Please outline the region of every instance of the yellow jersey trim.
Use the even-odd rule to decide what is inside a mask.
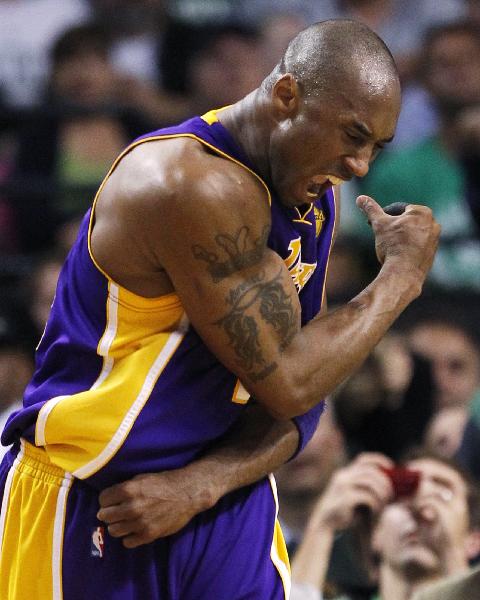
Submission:
[[[271,548],[270,557],[277,570],[282,582],[284,590],[285,598],[287,600],[290,598],[291,586],[291,574],[288,554],[284,538],[278,518],[279,507],[277,487],[273,474],[269,474],[269,480],[275,504],[276,510],[273,537]]]
[[[248,403],[250,399],[250,395],[241,382],[238,378],[232,396],[231,402],[244,405]]]
[[[307,224],[311,226],[312,224],[311,222],[306,220],[306,218],[312,210],[314,208],[314,204],[312,203],[303,215],[300,211],[298,207],[294,207],[297,212],[299,216],[299,219],[292,219],[293,222],[299,223],[303,223]]]

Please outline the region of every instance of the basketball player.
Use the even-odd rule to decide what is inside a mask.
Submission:
[[[402,216],[390,217],[371,199],[362,196],[357,202],[372,224],[382,270],[370,286],[343,308],[319,317],[337,212],[331,185],[365,173],[380,148],[392,139],[401,101],[396,66],[382,41],[366,27],[348,20],[312,25],[291,42],[283,59],[258,89],[234,105],[142,137],[124,151],[106,177],[62,271],[50,317],[37,353],[37,370],[25,393],[24,408],[11,417],[1,439],[16,446],[2,465],[0,596],[3,600],[64,598],[204,600],[277,599],[289,597],[289,568],[278,522],[275,485],[266,475],[295,452],[295,443],[304,444],[313,431],[323,400],[352,370],[357,368],[399,314],[419,294],[435,252],[439,230],[428,208],[410,205]],[[161,503],[154,473],[165,472],[164,498],[173,509],[171,535],[144,545],[136,513],[123,510],[122,496],[138,479],[118,487],[114,485],[140,475],[140,496]],[[216,446],[249,410],[253,398],[264,415],[257,428],[248,425]],[[223,467],[226,481],[213,493],[208,480],[220,481]],[[153,516],[145,537],[158,537]]]

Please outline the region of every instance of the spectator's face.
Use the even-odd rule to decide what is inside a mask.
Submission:
[[[426,77],[426,84],[433,97],[439,102],[440,106],[453,110],[462,108],[480,102],[480,41],[467,32],[446,33],[433,42],[427,54]]]
[[[286,75],[277,82],[272,92],[273,108],[272,119],[276,124],[270,137],[268,150],[271,182],[282,202],[288,206],[299,206],[308,204],[340,180],[348,180],[354,176],[363,177],[382,146],[394,136],[401,95],[396,81],[387,82],[373,93],[370,85],[363,82],[353,82],[341,89],[323,93],[318,97],[303,97],[299,84],[290,84],[293,78]]]
[[[234,35],[224,35],[217,40],[208,51],[203,52],[192,64],[189,74],[193,93],[200,110],[214,106],[223,106],[234,103],[246,95],[258,86],[265,75],[260,57],[258,44],[253,40]]]
[[[467,548],[469,528],[467,496],[467,486],[459,474],[452,468],[433,459],[419,459],[409,463],[409,468],[418,470],[421,474],[419,488],[412,498],[392,503],[384,509],[373,537],[373,547],[379,553],[381,566],[389,568],[405,579],[414,580],[430,577],[447,575],[468,565],[468,552]]]
[[[113,101],[115,92],[115,74],[106,57],[94,51],[85,51],[62,61],[54,69],[52,81],[55,95],[63,100],[76,104],[91,106],[99,105]]]
[[[424,323],[416,326],[408,336],[409,342],[412,350],[431,361],[436,395],[436,403],[439,408],[459,406],[467,407],[480,383],[480,354],[473,344],[461,330],[447,325]]]

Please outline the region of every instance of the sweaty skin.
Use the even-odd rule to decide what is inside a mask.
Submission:
[[[257,179],[240,167],[206,152],[197,142],[189,140],[152,142],[132,151],[117,167],[104,189],[98,203],[92,239],[93,252],[103,268],[124,287],[144,296],[156,296],[176,290],[195,329],[218,358],[241,379],[248,391],[275,417],[285,419],[302,414],[331,392],[348,374],[358,367],[406,305],[418,296],[434,256],[439,230],[428,208],[410,205],[402,216],[390,217],[372,200],[362,196],[357,203],[369,218],[376,237],[377,253],[383,264],[377,279],[345,307],[316,319],[300,330],[300,304],[291,278],[281,258],[266,246],[266,234],[271,224],[265,189]],[[301,206],[303,198],[295,199],[295,190],[321,172],[364,176],[379,144],[393,136],[399,101],[394,89],[385,95],[389,101],[365,100],[342,111],[336,120],[330,107],[322,117],[320,108],[303,103],[292,76],[284,76],[277,82],[269,99],[257,92],[223,113],[221,119],[254,158],[253,151],[240,132],[255,130],[259,139],[255,149],[275,142],[275,154],[285,165],[281,185],[287,185],[284,197]],[[297,159],[289,149],[304,127],[312,133],[304,153],[296,144]],[[358,122],[372,134],[352,143],[346,131]],[[315,134],[320,128],[332,135],[327,152],[323,152]],[[236,246],[235,261],[225,249],[226,239],[232,244],[242,236],[244,240]],[[254,122],[259,119],[268,125],[255,129]],[[295,169],[290,176],[289,161]],[[216,274],[222,262],[225,269]]]
[[[152,141],[135,148],[122,160],[105,185],[97,204],[91,250],[102,268],[120,284],[138,295],[153,297],[176,291],[192,324],[218,359],[235,374],[271,418],[271,444],[267,461],[236,462],[237,475],[222,487],[219,494],[257,480],[283,463],[295,449],[296,434],[290,418],[307,412],[357,369],[405,307],[419,295],[436,250],[440,230],[428,208],[410,204],[401,216],[388,216],[373,199],[362,196],[356,202],[371,223],[381,268],[375,280],[346,306],[316,318],[300,329],[300,304],[292,279],[282,259],[265,245],[271,225],[266,189],[260,180],[237,165],[212,154],[193,139]],[[293,73],[279,74],[271,88],[260,88],[219,114],[219,119],[239,143],[263,179],[288,207],[309,204],[312,192],[322,193],[336,181],[364,176],[379,150],[393,137],[400,104],[399,78],[391,74],[372,83],[362,70],[335,88],[317,97],[305,94],[303,85]],[[123,485],[113,487],[114,492],[102,494],[100,517],[110,524],[112,535],[127,536],[142,528],[141,517],[127,518],[122,511],[145,486],[145,482],[127,482],[129,499],[125,500]],[[195,503],[194,512],[186,507],[187,518],[215,503],[216,493],[210,493],[210,501]],[[242,437],[231,440],[230,466],[235,463],[235,452],[241,455]],[[183,475],[201,487],[201,479],[193,463]],[[161,493],[152,492],[145,512],[164,500]],[[151,532],[144,539],[157,535]]]

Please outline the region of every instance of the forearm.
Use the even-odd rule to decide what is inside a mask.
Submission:
[[[322,528],[316,523],[310,523],[307,527],[302,541],[296,553],[292,563],[292,580],[298,583],[311,585],[320,592],[322,591],[324,586],[334,539],[335,531],[331,528],[326,526]]]
[[[225,494],[259,480],[290,458],[298,447],[299,432],[293,422],[277,422],[260,407],[248,407],[237,428],[188,466],[173,470],[139,475],[132,479],[103,490],[99,497],[100,507],[98,518],[107,523],[110,535],[123,538],[123,544],[129,549],[172,534],[180,530],[196,515],[212,507]]]
[[[236,428],[201,457],[183,469],[185,477],[197,481],[203,482],[203,487],[208,486],[205,496],[205,508],[212,506],[223,496],[234,490],[258,481],[285,463],[297,450],[299,439],[298,429],[292,421],[277,421],[266,412],[262,406],[250,406]]]
[[[346,305],[312,321],[297,334],[284,354],[284,362],[291,365],[294,381],[291,387],[297,390],[290,400],[287,396],[283,398],[282,417],[288,417],[305,412],[318,402],[318,397],[326,397],[349,375],[358,368],[396,319],[406,307],[421,292],[413,274],[400,273],[393,267],[388,266],[382,269],[376,279],[363,291]],[[400,285],[399,280],[402,276],[404,283]]]

